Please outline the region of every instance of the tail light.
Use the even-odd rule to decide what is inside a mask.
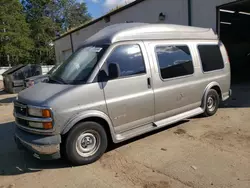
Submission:
[[[230,63],[230,60],[227,49],[225,48],[226,53],[227,57],[228,63]]]
[[[230,63],[230,59],[228,53],[228,52],[225,46],[222,42],[220,42],[220,46],[224,49],[226,54],[227,62]]]

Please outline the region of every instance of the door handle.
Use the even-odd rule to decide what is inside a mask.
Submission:
[[[149,78],[147,78],[147,83],[149,90],[151,87],[151,79]]]

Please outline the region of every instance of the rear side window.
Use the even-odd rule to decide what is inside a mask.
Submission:
[[[222,69],[224,68],[224,64],[220,49],[218,45],[199,45],[198,48],[200,54],[203,71],[206,72]]]
[[[193,63],[192,61],[192,57],[189,49],[188,46],[157,46],[156,48],[156,52],[160,69],[161,76],[163,79],[167,79],[172,78],[183,76],[190,75],[194,73]]]

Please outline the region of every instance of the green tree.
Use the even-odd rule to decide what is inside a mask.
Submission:
[[[57,11],[57,15],[56,13],[57,20],[60,20],[61,26],[64,32],[76,27],[92,19],[91,18],[91,17],[87,10],[86,4],[83,2],[80,3],[75,0],[58,0],[56,3],[58,8]]]
[[[34,57],[37,63],[48,64],[53,64],[55,61],[55,56],[54,47],[51,45],[57,33],[64,32],[71,28],[76,27],[84,23],[90,19],[90,17],[87,12],[86,3],[79,3],[75,0],[23,0],[22,2],[25,12],[27,16],[27,22],[30,23],[31,29],[32,30],[31,35],[33,39],[35,44],[35,48],[33,52]]]
[[[33,56],[34,59],[37,64],[54,64],[55,60],[55,54],[53,45],[51,45],[56,35],[55,34],[57,30],[60,30],[60,24],[56,23],[55,16],[54,18],[55,10],[55,6],[52,0],[24,0],[22,2],[26,15],[26,19],[29,24],[30,24],[31,30],[31,36],[34,42],[35,47],[34,48],[32,52]]]
[[[0,31],[1,29],[0,38],[0,65],[3,66],[8,64],[15,65],[21,63],[32,63],[31,55],[31,51],[33,48],[33,40],[29,37],[30,33],[30,29],[28,25],[25,20],[25,15],[23,14],[23,10],[22,6],[18,0],[1,0],[0,7]]]

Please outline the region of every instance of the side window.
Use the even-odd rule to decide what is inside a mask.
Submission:
[[[139,45],[123,45],[116,47],[106,61],[106,68],[111,64],[118,64],[118,66],[120,70],[120,77],[123,77],[135,75],[146,73],[146,70],[142,53],[140,48]]]
[[[157,46],[156,48],[156,52],[158,59],[159,66],[160,68],[161,76],[163,79],[167,79],[177,77],[188,75],[190,75],[194,73],[194,69],[192,59],[192,57],[189,49],[188,46]]]
[[[198,48],[201,60],[203,71],[205,72],[222,69],[224,68],[224,64],[220,49],[218,45],[199,45]]]

